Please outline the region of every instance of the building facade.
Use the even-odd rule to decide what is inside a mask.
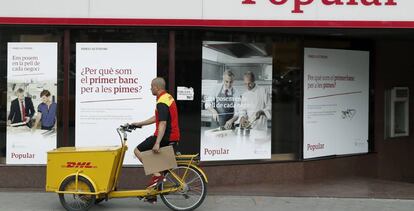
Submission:
[[[400,0],[320,0],[271,0],[267,1],[245,0],[122,1],[55,1],[47,0],[39,2],[22,0],[5,2],[0,9],[0,151],[0,188],[44,188],[46,151],[63,146],[117,145],[115,126],[123,123],[142,120],[151,115],[155,101],[149,90],[149,80],[158,75],[167,80],[167,89],[175,98],[178,106],[181,132],[180,149],[181,153],[199,153],[212,185],[262,183],[279,183],[358,176],[403,181],[414,181],[413,155],[413,102],[410,91],[414,88],[411,55],[414,31],[413,3]],[[132,187],[145,180],[132,155],[127,158],[121,186]],[[43,89],[50,92],[49,101],[57,107],[48,121],[41,107]],[[130,145],[137,144],[154,129],[149,127],[132,135]],[[16,103],[20,92],[27,101],[13,106],[13,99]],[[251,178],[251,171],[264,176]],[[40,112],[43,119],[35,123]]]

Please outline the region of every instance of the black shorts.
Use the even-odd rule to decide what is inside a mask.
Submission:
[[[137,148],[140,152],[151,150],[152,150],[153,147],[156,141],[157,136],[150,136],[138,145]],[[160,143],[160,147],[164,147],[170,145],[172,145],[174,150],[174,152],[176,152],[176,148],[178,144],[178,141],[171,141],[164,139],[162,139]]]

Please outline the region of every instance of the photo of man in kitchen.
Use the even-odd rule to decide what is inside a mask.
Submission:
[[[253,72],[249,71],[244,74],[243,79],[247,90],[242,94],[241,103],[238,116],[240,116],[240,128],[247,130],[253,129],[266,130],[268,126],[267,125],[268,120],[271,120],[271,100],[270,102],[271,93],[266,89],[260,86],[256,85],[255,80],[255,76]]]
[[[205,108],[212,113],[212,121],[216,121],[221,129],[231,129],[235,120],[237,120],[237,116],[235,116],[235,108],[240,102],[240,95],[238,91],[233,87],[234,77],[234,73],[228,69],[223,72],[222,80],[222,84],[215,87],[214,91],[212,96],[208,97],[206,100]]]
[[[224,42],[216,41],[203,41],[203,48],[201,122],[201,148],[200,152],[202,160],[235,160],[258,159],[269,159],[271,154],[271,113],[272,65],[272,46],[261,43]]]

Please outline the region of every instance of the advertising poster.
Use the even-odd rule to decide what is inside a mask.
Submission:
[[[151,93],[150,89],[151,81],[156,77],[157,43],[77,43],[76,48],[76,138],[76,146],[113,146],[121,144],[116,128],[123,124],[145,120],[154,115],[156,99]],[[127,144],[129,147],[125,157],[125,164],[136,164],[139,162],[133,154],[133,149],[147,137],[154,133],[155,127],[151,125],[136,130],[129,134]]]
[[[46,164],[47,158],[47,151],[56,148],[57,142],[56,134],[57,96],[57,43],[48,43],[10,42],[8,45],[7,68],[7,147],[6,164]]]
[[[236,160],[259,159],[271,159],[271,118],[272,58],[272,47],[259,43],[247,43],[204,41],[203,46],[202,88],[201,119],[201,145],[200,152],[202,161]]]
[[[369,52],[360,51],[325,49],[305,48],[304,71],[304,158],[312,158],[324,156],[360,153],[364,153],[368,152],[369,97]]]

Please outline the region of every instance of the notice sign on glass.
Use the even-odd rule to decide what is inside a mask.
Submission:
[[[272,116],[271,94],[272,82],[272,52],[267,50],[272,48],[261,43],[245,43],[210,41],[203,41],[202,93],[201,130],[201,147],[200,151],[201,159],[205,161],[257,159],[271,159],[271,131],[270,124]]]
[[[120,139],[115,129],[123,124],[145,120],[153,116],[155,111],[155,98],[150,91],[152,79],[156,77],[157,43],[77,43],[76,50],[76,146],[109,146],[120,145]],[[133,154],[133,149],[136,146],[148,136],[154,133],[154,126],[151,125],[135,131],[128,136],[128,145],[132,150],[128,150],[125,157],[125,164],[136,164],[139,162]]]
[[[57,94],[57,43],[41,43],[16,42],[12,43],[8,43],[7,70],[7,149],[6,164],[46,164],[47,157],[46,152],[56,147]]]
[[[305,159],[324,156],[363,153],[368,152],[368,136],[369,94],[369,52],[363,51],[340,50],[328,49],[305,48],[304,69],[304,114],[303,118],[304,126],[304,143],[303,150]]]

